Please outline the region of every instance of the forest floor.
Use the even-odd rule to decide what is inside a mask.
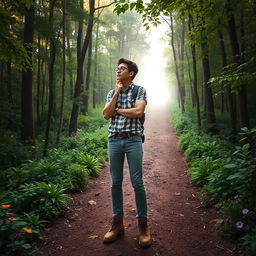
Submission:
[[[204,208],[198,195],[199,189],[192,186],[187,175],[187,166],[182,153],[178,151],[177,146],[178,137],[174,132],[170,124],[167,108],[163,107],[148,109],[146,116],[145,128],[146,140],[144,144],[144,182],[147,189],[149,222],[153,242],[150,248],[145,249],[138,247],[137,234],[137,226],[134,193],[130,182],[127,164],[125,164],[125,176],[123,185],[125,218],[124,217],[125,235],[118,240],[111,244],[104,244],[102,238],[109,228],[112,214],[111,205],[110,187],[111,183],[108,164],[102,171],[100,177],[90,180],[86,191],[77,194],[73,194],[70,200],[68,209],[64,216],[54,221],[53,225],[42,232],[38,246],[45,256],[128,256],[132,255],[145,256],[222,256],[235,255],[234,251],[235,245],[225,239],[222,235],[214,226],[219,217],[218,213],[212,208]]]

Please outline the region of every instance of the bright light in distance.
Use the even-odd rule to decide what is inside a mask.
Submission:
[[[150,35],[148,38],[148,43],[150,46],[148,53],[143,59],[144,60],[140,63],[138,81],[139,79],[139,84],[146,88],[149,106],[164,105],[168,103],[171,99],[170,94],[170,84],[168,84],[165,73],[166,59],[164,55],[164,51],[167,45],[168,44],[161,39],[168,28],[166,24],[162,24],[157,27],[150,28]]]

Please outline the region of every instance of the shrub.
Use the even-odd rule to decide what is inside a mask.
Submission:
[[[87,170],[89,175],[93,177],[95,177],[99,176],[100,172],[100,165],[97,159],[94,157],[90,155],[86,155],[80,154],[77,158],[77,162],[81,165],[85,166],[85,167]]]
[[[13,199],[18,213],[25,212],[33,212],[39,215],[41,219],[50,219],[57,216],[65,210],[67,206],[68,195],[64,193],[65,189],[58,185],[54,184],[41,182],[41,183],[30,184],[26,184],[21,186],[18,192],[11,195]]]
[[[191,178],[192,183],[196,185],[201,186],[206,184],[209,182],[209,178],[210,174],[215,172],[219,169],[224,167],[225,163],[222,159],[215,159],[215,160],[211,157],[205,157],[203,158],[197,159],[192,162],[192,166],[189,170],[188,172]]]
[[[40,224],[36,226],[32,224],[29,220],[27,216],[18,215],[14,213],[12,207],[9,203],[5,203],[0,205],[0,247],[1,255],[5,256],[10,255],[23,255],[34,256],[37,252],[36,248],[33,248],[30,243],[37,234],[38,236]]]
[[[88,183],[89,176],[88,173],[87,169],[85,167],[78,164],[73,164],[68,167],[68,173],[69,171],[70,178],[72,185],[71,189],[75,191],[81,191],[85,189]]]

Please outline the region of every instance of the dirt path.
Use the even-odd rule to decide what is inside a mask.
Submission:
[[[40,247],[44,256],[52,255],[57,256],[119,256],[137,255],[152,256],[223,256],[232,255],[233,245],[223,239],[214,227],[214,220],[218,217],[216,212],[212,209],[205,209],[200,207],[200,202],[197,195],[198,189],[192,187],[186,174],[187,167],[182,155],[177,149],[177,137],[170,126],[167,110],[163,108],[150,110],[146,117],[146,141],[144,145],[144,181],[147,189],[150,227],[153,239],[153,245],[147,249],[140,249],[137,244],[137,228],[134,195],[129,179],[128,169],[126,165],[124,185],[125,236],[113,243],[108,245],[103,244],[102,239],[110,224],[111,214],[110,179],[107,165],[99,178],[90,180],[87,191],[72,196],[68,210],[64,217],[55,221],[52,227],[47,229],[43,232]],[[89,200],[94,200],[97,205],[88,205]]]

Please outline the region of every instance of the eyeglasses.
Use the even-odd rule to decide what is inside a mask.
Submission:
[[[125,70],[125,69],[129,69],[123,66],[120,67],[117,67],[113,70],[116,72],[121,71],[121,72]]]

